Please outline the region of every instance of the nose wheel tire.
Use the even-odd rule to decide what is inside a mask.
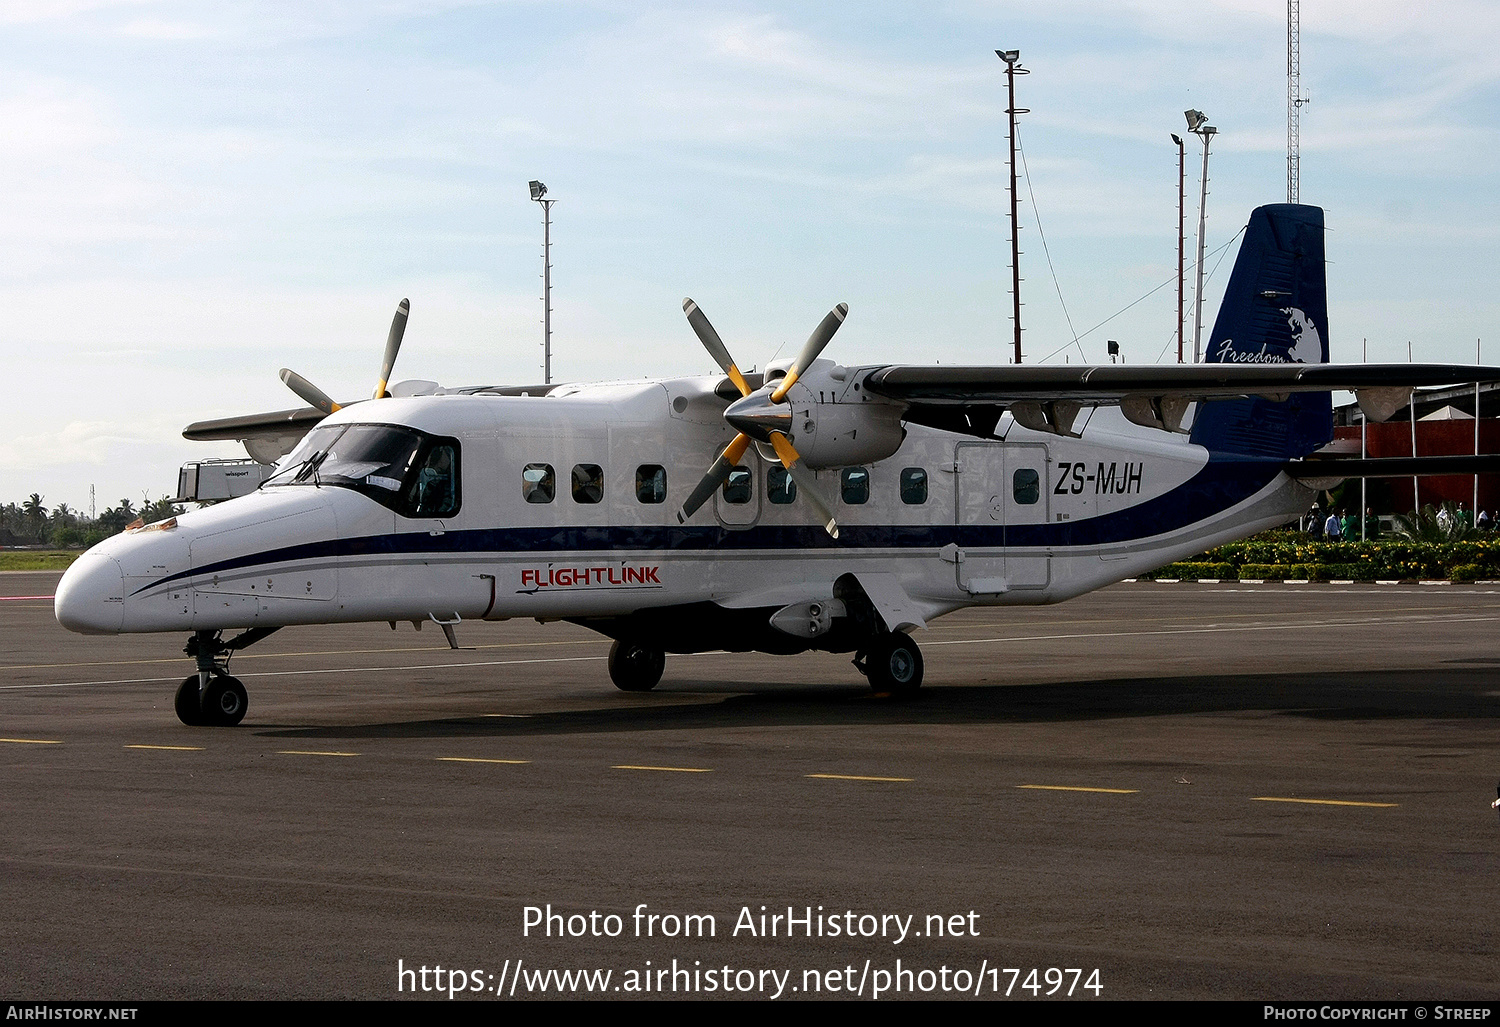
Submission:
[[[660,680],[664,671],[665,657],[664,651],[617,639],[613,645],[609,655],[608,664],[610,676],[615,685],[622,690],[634,692],[650,691]]]
[[[189,726],[201,726],[205,724],[199,700],[200,695],[199,676],[195,672],[183,681],[176,693],[174,705],[176,714],[182,723]]]
[[[199,676],[195,674],[185,679],[177,691],[174,704],[177,715],[184,724],[191,726],[235,726],[241,722],[248,708],[248,697],[243,684],[237,679],[226,674],[216,674],[199,696]]]
[[[905,632],[894,632],[883,637],[871,646],[865,656],[864,668],[873,691],[905,696],[915,695],[922,683],[924,668],[922,656],[916,643]]]

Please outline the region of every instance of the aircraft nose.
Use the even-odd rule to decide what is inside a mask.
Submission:
[[[117,634],[121,628],[124,610],[124,576],[120,564],[113,558],[98,554],[86,553],[69,567],[58,585],[54,601],[56,618],[61,625],[71,631],[88,634]]]

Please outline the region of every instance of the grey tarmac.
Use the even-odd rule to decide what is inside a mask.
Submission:
[[[844,656],[722,654],[669,657],[663,684],[646,695],[614,690],[604,668],[609,641],[567,624],[462,624],[452,652],[435,626],[290,628],[233,658],[251,705],[240,728],[186,728],[174,718],[171,695],[190,668],[179,636],[75,637],[59,628],[45,599],[0,599],[0,993],[12,999],[398,998],[397,964],[502,973],[502,966],[637,970],[671,965],[801,972],[875,968],[1098,968],[1104,999],[1496,999],[1500,825],[1490,807],[1500,766],[1500,587],[1120,584],[1057,607],[964,611],[921,633],[927,684],[913,702],[872,695]],[[523,935],[527,906],[620,921],[620,937]],[[758,925],[761,908],[840,919],[839,937],[731,932],[746,909]],[[646,916],[714,916],[715,937],[635,937],[632,922],[643,903]],[[0,596],[48,596],[57,574],[0,574]],[[846,936],[864,914],[910,929],[907,938]]]

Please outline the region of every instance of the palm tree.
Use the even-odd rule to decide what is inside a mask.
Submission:
[[[46,518],[47,510],[42,504],[43,496],[34,492],[22,505],[22,513],[26,520],[32,527],[33,532],[37,532]]]
[[[1479,538],[1479,529],[1467,524],[1456,504],[1446,500],[1438,510],[1429,504],[1407,516],[1395,515],[1394,535],[1407,541],[1431,543],[1450,543]]]

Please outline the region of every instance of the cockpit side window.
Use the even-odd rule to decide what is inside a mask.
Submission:
[[[302,486],[351,488],[402,515],[412,517],[449,517],[457,513],[461,499],[458,439],[434,437],[410,427],[391,425],[353,424],[314,428],[281,464],[281,468],[263,487]]]
[[[407,509],[397,511],[411,517],[452,517],[459,509],[458,444],[451,440],[434,440],[427,448],[415,474],[404,491]]]

